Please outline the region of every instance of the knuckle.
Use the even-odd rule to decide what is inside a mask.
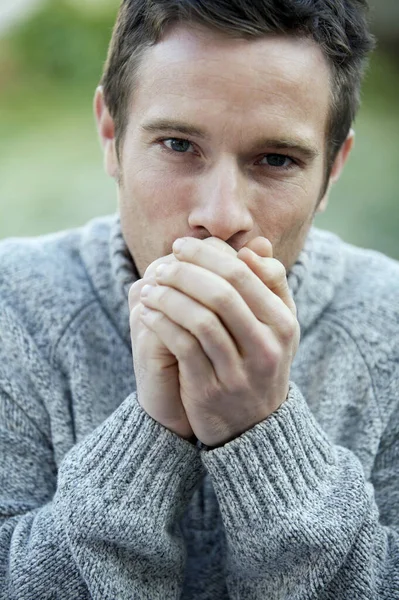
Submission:
[[[297,332],[297,322],[291,313],[279,322],[279,336],[283,343],[290,344],[293,340]]]
[[[184,359],[193,355],[197,350],[198,344],[192,335],[184,335],[182,334],[177,337],[175,346],[176,356],[179,359]]]
[[[177,261],[168,264],[168,272],[169,276],[173,276],[180,275],[181,272],[184,267],[184,263]]]
[[[235,396],[245,397],[250,387],[248,384],[248,380],[245,374],[239,373],[235,373],[237,374],[232,374],[230,379],[226,384],[228,391]]]
[[[263,265],[262,276],[265,282],[270,288],[277,287],[283,283],[286,278],[286,270],[283,264],[276,259],[272,258],[266,258]]]
[[[201,336],[212,337],[216,334],[219,324],[218,318],[211,313],[205,315],[207,316],[202,315],[195,325],[195,330],[197,335]]]
[[[201,243],[197,243],[197,239],[196,242],[196,243],[191,246],[190,247],[190,254],[191,258],[195,261],[200,259],[202,254],[202,245]]]
[[[153,310],[151,314],[151,318],[152,324],[156,326],[157,325],[161,323],[166,321],[166,317],[165,316],[162,312],[155,310]]]
[[[259,362],[259,366],[260,370],[268,376],[275,374],[279,368],[280,365],[283,358],[283,352],[281,347],[278,343],[272,344],[265,341],[262,350],[260,354],[261,358]]]
[[[174,292],[174,290],[166,286],[162,286],[158,285],[157,287],[156,285],[156,298],[160,307],[165,308]]]
[[[229,265],[227,269],[227,272],[225,277],[228,282],[234,287],[241,285],[248,277],[248,268],[246,264],[242,261],[235,261]]]
[[[212,305],[222,312],[229,310],[234,301],[233,295],[231,291],[221,286],[217,291],[213,292],[212,299]]]
[[[272,258],[267,260],[270,262],[268,268],[270,272],[270,277],[273,281],[280,282],[285,279],[286,279],[287,274],[286,269],[282,263],[276,259]]]

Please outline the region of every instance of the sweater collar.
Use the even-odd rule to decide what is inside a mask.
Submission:
[[[288,282],[297,308],[298,320],[300,324],[302,338],[332,302],[337,289],[342,283],[344,276],[344,261],[343,244],[339,237],[329,232],[312,227],[309,232],[305,245],[296,262],[288,275]]]
[[[131,284],[139,278],[136,267],[123,238],[119,216],[115,214],[112,218],[96,219],[89,224],[82,246],[82,255],[92,282],[103,308],[125,342],[130,345],[128,294]],[[342,243],[339,238],[330,233],[312,228],[309,233],[304,247],[288,276],[288,283],[296,305],[302,336],[315,322],[331,302],[337,287],[342,281],[344,273]]]

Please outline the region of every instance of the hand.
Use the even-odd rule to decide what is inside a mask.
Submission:
[[[296,317],[296,309],[289,290],[284,266],[273,258],[271,244],[263,238],[257,238],[233,256],[230,252],[224,251],[228,245],[220,240],[213,240],[212,244],[192,238],[184,238],[184,244],[180,249],[174,244],[174,254],[178,261],[159,266],[156,272],[156,284],[142,290],[142,301],[151,311],[140,316],[146,326],[154,332],[173,356],[177,359],[181,400],[191,427],[198,439],[210,446],[220,445],[238,436],[266,418],[284,402],[288,393],[290,368],[299,343],[299,327]],[[260,257],[254,250],[265,255]]]
[[[134,366],[136,376],[138,401],[145,411],[154,419],[183,438],[190,439],[194,435],[180,398],[180,391],[177,359],[167,348],[156,334],[149,329],[140,318],[140,314],[144,307],[139,299],[143,286],[149,284],[156,285],[155,270],[160,263],[166,264],[176,262],[176,259],[173,254],[157,260],[150,265],[146,271],[143,278],[132,285],[129,292],[130,324]]]

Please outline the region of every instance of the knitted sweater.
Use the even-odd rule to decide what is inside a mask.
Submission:
[[[206,452],[174,434],[150,418],[137,402],[129,333],[128,287],[136,275],[122,238],[117,216],[92,221],[83,228],[33,239],[13,239],[0,242],[0,598],[17,600],[114,600],[149,599],[239,600],[308,599],[355,600],[399,598],[399,265],[380,254],[349,246],[331,234],[313,229],[289,278],[301,327],[301,343],[292,369],[289,397],[275,413],[225,446]]]

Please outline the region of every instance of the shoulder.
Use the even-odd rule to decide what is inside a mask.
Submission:
[[[332,308],[341,313],[348,314],[357,313],[359,321],[364,325],[376,323],[382,326],[387,325],[386,318],[390,320],[390,327],[396,327],[399,331],[399,305],[398,301],[399,287],[399,262],[381,253],[374,250],[360,248],[339,240],[339,249],[343,266],[342,282],[337,287]]]
[[[399,326],[397,295],[399,290],[399,263],[392,259],[376,251],[360,248],[343,241],[333,233],[312,228],[303,251],[289,276],[297,305],[301,326],[304,332],[333,315],[345,326],[351,329],[354,323],[373,326],[380,324],[383,329],[386,325],[387,317]]]
[[[369,371],[375,391],[382,404],[384,396],[392,406],[397,405],[398,397],[397,389],[399,381],[399,262],[376,251],[359,248],[335,238],[336,249],[341,255],[342,273],[340,283],[336,287],[333,300],[325,312],[326,320],[343,330],[355,344]],[[326,242],[332,239],[330,235],[318,232]]]
[[[96,300],[82,256],[82,249],[87,239],[98,239],[98,249],[104,251],[106,238],[110,227],[107,219],[97,219],[83,227],[34,238],[9,238],[0,242],[0,306],[5,310],[11,311],[30,336],[34,337],[38,345],[46,345],[58,339],[69,322],[84,308]]]
[[[356,310],[363,306],[367,309],[364,316],[383,310],[393,314],[398,313],[399,305],[397,301],[397,296],[399,289],[399,262],[375,250],[361,248],[343,241],[336,235],[328,231],[312,228],[309,245],[311,256],[311,264],[312,292],[318,292],[329,283],[333,291],[330,298],[332,302],[328,307],[333,310]]]

